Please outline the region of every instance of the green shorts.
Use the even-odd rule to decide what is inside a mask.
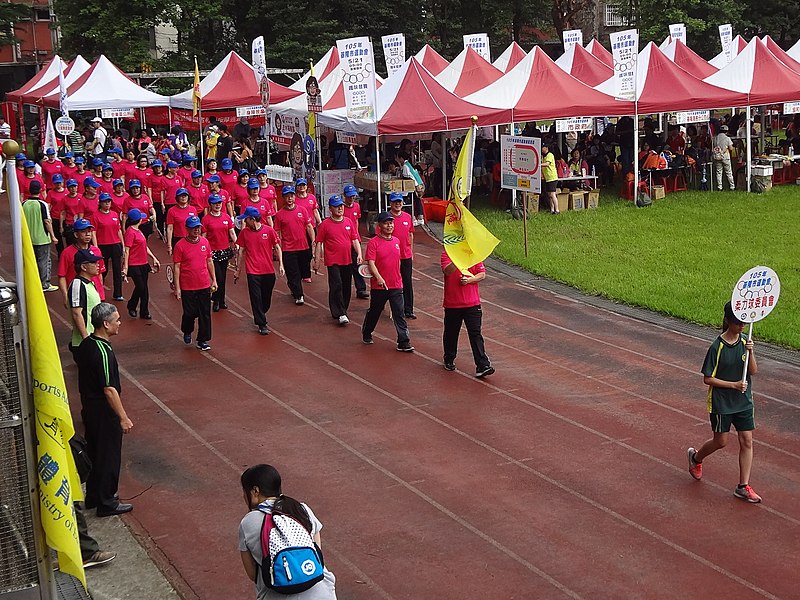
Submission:
[[[735,413],[727,414],[709,413],[713,433],[730,432],[731,424],[738,432],[745,431],[751,431],[755,429],[754,416],[754,409],[750,409]]]

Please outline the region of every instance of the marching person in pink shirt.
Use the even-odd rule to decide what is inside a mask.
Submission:
[[[137,307],[139,318],[146,320],[152,319],[149,310],[149,293],[148,278],[151,271],[157,272],[160,267],[159,261],[149,249],[145,235],[140,231],[140,225],[147,216],[137,208],[131,208],[126,215],[127,228],[124,235],[124,249],[122,269],[123,277],[133,279],[134,288],[127,304],[128,314],[133,318],[137,318]],[[148,258],[152,258],[153,264],[151,269]]]
[[[110,264],[113,277],[113,298],[117,301],[124,300],[122,293],[122,267],[123,239],[119,214],[112,209],[112,198],[108,193],[102,192],[99,197],[99,208],[92,216],[90,220],[94,226],[97,244],[100,249],[102,258],[106,265]],[[108,271],[102,274],[104,282]]]
[[[274,228],[280,240],[283,257],[283,261],[286,272],[287,283],[296,305],[304,305],[304,294],[302,282],[302,266],[307,259],[309,247],[309,237],[314,235],[312,221],[306,210],[295,203],[295,191],[293,186],[284,186],[282,190],[284,205],[274,218]]]
[[[212,295],[212,308],[213,312],[228,308],[225,299],[227,270],[229,262],[235,255],[236,236],[234,230],[234,218],[222,211],[223,199],[219,194],[211,194],[208,199],[209,205],[209,213],[202,218],[202,232],[209,241],[211,248],[218,289]]]

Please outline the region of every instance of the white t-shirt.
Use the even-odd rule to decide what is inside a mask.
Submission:
[[[107,131],[101,126],[96,129],[94,133],[94,140],[100,142],[94,146],[93,151],[93,155],[98,155],[103,153],[107,138]]]
[[[239,548],[240,552],[249,551],[259,566],[257,570],[258,574],[256,584],[257,600],[286,599],[287,596],[271,591],[264,582],[261,576],[261,563],[263,559],[261,544],[261,532],[265,516],[261,510],[253,510],[244,516],[239,526]],[[297,600],[336,600],[335,587],[335,577],[328,569],[324,567],[324,579],[305,592],[290,596]],[[312,537],[317,535],[323,527],[312,511],[306,504],[302,503],[312,523]],[[270,509],[273,503],[268,501],[262,504]]]

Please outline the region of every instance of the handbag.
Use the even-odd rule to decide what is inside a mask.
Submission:
[[[85,483],[92,469],[92,462],[88,455],[88,445],[86,439],[75,433],[69,442],[76,468],[81,482]]]

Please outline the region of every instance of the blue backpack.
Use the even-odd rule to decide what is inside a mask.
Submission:
[[[268,587],[277,593],[289,595],[306,591],[323,579],[324,560],[321,550],[314,541],[310,532],[294,517],[273,508],[272,514],[262,510],[265,514],[261,532],[262,560],[261,568],[262,578]]]

